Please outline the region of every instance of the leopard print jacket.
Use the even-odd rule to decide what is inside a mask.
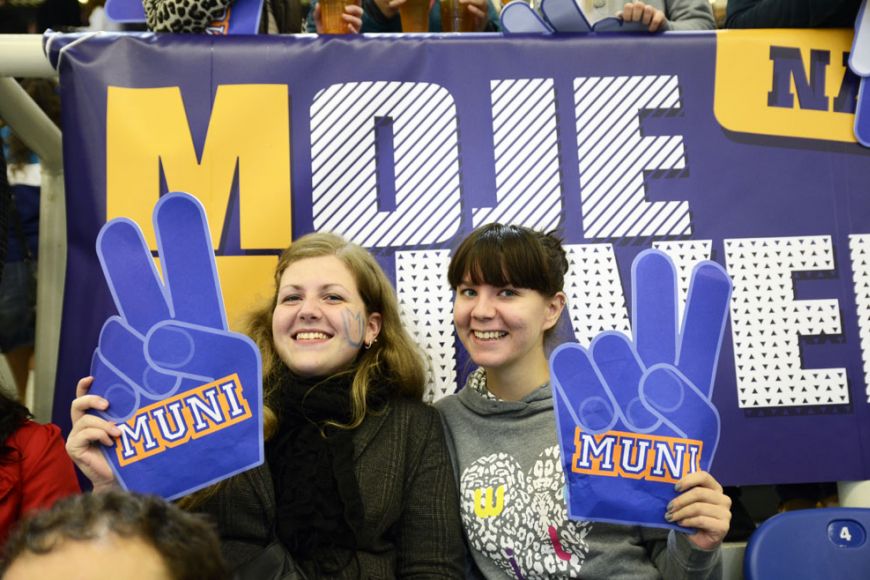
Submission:
[[[204,33],[211,22],[221,19],[232,0],[142,0],[146,15],[146,23],[149,30],[156,32],[189,33]],[[273,22],[278,33],[291,33],[300,32],[303,16],[299,0],[267,0],[264,4],[264,13],[261,26],[261,32],[267,32],[267,23]]]

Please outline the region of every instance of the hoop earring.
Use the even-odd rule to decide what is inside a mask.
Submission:
[[[377,342],[377,338],[373,338],[370,342],[364,343],[364,348],[367,350],[369,350],[373,344]]]

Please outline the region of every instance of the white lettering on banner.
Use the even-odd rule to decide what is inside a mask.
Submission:
[[[565,248],[569,265],[565,278],[565,290],[569,315],[575,337],[581,345],[588,347],[595,336],[606,330],[616,330],[631,338],[631,333],[624,292],[620,280],[619,272],[612,244],[566,244]]]
[[[678,288],[678,320],[682,320],[685,305],[688,295],[688,290],[691,274],[694,268],[700,261],[709,260],[711,255],[712,240],[689,240],[685,241],[654,241],[651,246],[666,253],[673,261],[677,272]]]
[[[578,147],[582,224],[587,240],[619,237],[688,235],[692,232],[688,202],[682,201],[650,202],[645,199],[644,172],[661,170],[672,171],[686,168],[682,136],[644,137],[641,132],[640,115],[646,112],[667,113],[681,108],[678,77],[672,76],[577,77],[574,81],[574,98]]]
[[[565,244],[569,267],[565,280],[565,291],[568,297],[568,309],[575,338],[581,345],[588,347],[597,335],[607,330],[617,330],[631,339],[632,335],[625,297],[626,293],[621,283],[615,255],[612,244]],[[653,246],[669,255],[674,262],[678,278],[678,311],[680,321],[688,292],[689,279],[694,266],[700,261],[710,259],[712,240],[689,240],[685,241],[653,242]]]
[[[865,392],[868,402],[870,402],[870,234],[849,235],[849,243],[857,314],[865,384]]]
[[[497,206],[490,208],[473,208],[472,213],[474,227],[493,222],[516,224],[543,231],[550,231],[558,226],[562,213],[562,199],[557,126],[556,103],[553,79],[492,80],[490,84]]]
[[[850,403],[845,368],[801,369],[799,339],[800,335],[842,334],[838,300],[795,300],[791,274],[796,271],[824,271],[834,269],[831,236],[796,237],[724,240],[727,269],[734,283],[731,307],[731,318],[739,407],[778,407]]]
[[[430,83],[380,82],[337,83],[317,93],[311,106],[312,211],[315,230],[337,231],[358,244],[371,248],[428,244],[445,242],[458,233],[461,217],[457,118],[454,99],[445,88]],[[395,183],[394,210],[379,209],[379,184],[381,191],[381,204],[391,206],[382,198],[394,196],[388,184]],[[395,158],[392,164],[383,163],[384,171],[379,176],[376,150],[380,145],[382,159]],[[380,122],[385,136],[382,142],[376,142],[376,125]]]
[[[431,402],[453,393],[456,389],[456,367],[452,315],[452,293],[446,274],[450,258],[450,250],[428,250],[424,251],[395,251],[396,289],[400,303],[403,322],[429,359],[430,371],[424,397],[426,401]]]

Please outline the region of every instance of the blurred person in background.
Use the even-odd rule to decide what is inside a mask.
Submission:
[[[495,32],[500,30],[499,14],[491,0],[444,0],[444,5],[449,1],[458,2],[461,10],[466,10],[473,16],[474,30],[459,29],[455,30],[449,26],[444,26],[442,22],[442,0],[434,0],[430,3],[428,32]],[[403,32],[400,14],[400,8],[410,0],[362,0],[363,14],[361,33]],[[313,23],[309,16],[308,31],[314,32]],[[312,8],[316,7],[318,0],[312,0]]]
[[[727,6],[726,28],[796,28],[853,27],[862,0],[729,0]]]
[[[0,233],[0,249],[5,244],[5,253],[0,258],[4,268],[0,279],[0,348],[11,370],[20,402],[25,402],[26,388],[34,350],[36,307],[36,263],[38,255],[38,239],[41,172],[38,158],[8,126],[0,126],[0,138],[3,142],[3,152],[0,156],[0,209],[6,218],[5,227]],[[60,104],[55,81],[46,79],[23,79],[20,84],[52,121],[59,124]]]
[[[623,0],[578,0],[591,24],[607,17],[618,16],[627,22],[641,22],[647,26],[650,32],[674,30],[713,30],[716,26],[709,0],[655,0],[627,2]]]
[[[156,32],[191,33],[204,33],[213,21],[223,19],[232,0],[214,0],[204,3],[191,0],[143,0],[148,30]],[[286,34],[302,32],[305,11],[300,0],[264,0],[259,32],[267,34]],[[348,26],[348,33],[357,33],[361,29],[363,12],[357,0],[349,0],[342,17]],[[320,31],[320,13],[312,6],[310,18],[314,28],[311,32]]]
[[[44,0],[37,10],[37,32],[41,33],[49,29],[56,31],[73,31],[82,25],[80,7],[78,0]]]
[[[29,410],[0,389],[0,546],[5,541],[11,528],[21,517],[34,510],[49,508],[59,499],[79,493],[80,489],[72,463],[65,451],[63,438],[58,427],[52,424],[44,425],[32,421]]]

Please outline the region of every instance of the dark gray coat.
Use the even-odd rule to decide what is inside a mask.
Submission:
[[[353,435],[355,471],[365,511],[365,532],[357,552],[358,567],[350,565],[338,578],[463,578],[464,548],[455,481],[439,416],[433,408],[418,401],[395,399],[383,413],[368,416]],[[274,492],[269,468],[265,464],[236,477],[198,509],[217,519],[224,554],[234,568],[256,555],[271,541],[275,506]],[[311,563],[300,562],[301,567],[310,573]]]

